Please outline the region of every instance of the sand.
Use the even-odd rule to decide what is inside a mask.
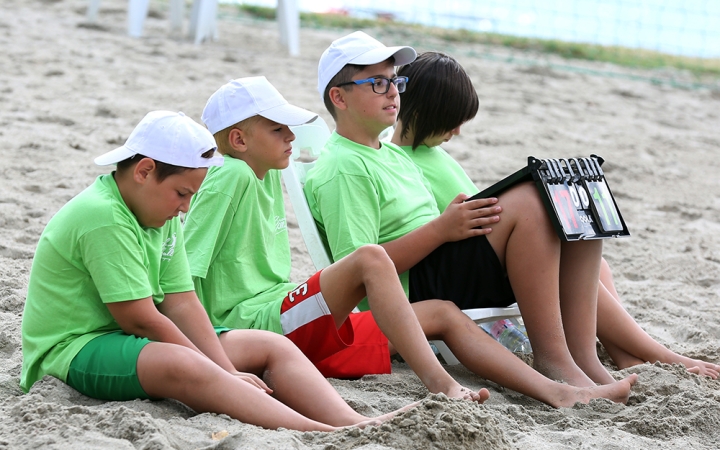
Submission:
[[[345,30],[301,29],[301,57],[288,58],[278,43],[276,24],[267,22],[220,20],[220,41],[199,46],[168,33],[169,21],[161,3],[154,2],[143,39],[131,39],[124,34],[126,2],[103,0],[97,27],[84,24],[85,1],[1,0],[0,5],[0,285],[0,449],[107,449],[292,448],[334,449],[441,448],[565,448],[714,449],[720,447],[720,382],[692,376],[679,366],[647,364],[619,372],[607,364],[617,378],[634,372],[640,375],[627,406],[602,400],[557,410],[472,375],[461,366],[449,367],[450,373],[470,387],[489,387],[492,398],[481,407],[430,395],[403,363],[395,363],[392,375],[331,382],[355,409],[375,416],[419,399],[421,406],[379,427],[331,433],[303,433],[285,430],[268,431],[215,414],[197,414],[175,401],[102,402],[88,398],[50,377],[36,384],[28,395],[21,395],[18,385],[21,362],[20,326],[28,275],[37,240],[50,216],[106,169],[92,165],[93,157],[122,144],[142,115],[153,109],[181,110],[197,120],[208,96],[225,81],[242,76],[265,74],[291,102],[317,112],[332,124],[315,89],[317,59],[324,48]],[[635,72],[605,64],[566,61],[550,56],[510,53],[506,50],[442,42],[414,35],[369,30],[387,44],[410,44],[421,50],[444,50],[456,56],[472,76],[480,95],[481,113],[445,148],[458,159],[480,187],[488,185],[523,166],[528,155],[547,157],[601,155],[607,160],[605,170],[633,237],[605,243],[605,256],[613,267],[618,289],[628,310],[651,335],[682,355],[720,362],[720,162],[720,87],[687,89],[647,79],[673,77],[683,83],[691,81],[689,75],[675,71]],[[291,210],[287,213],[294,259],[293,280],[300,281],[314,272]]]

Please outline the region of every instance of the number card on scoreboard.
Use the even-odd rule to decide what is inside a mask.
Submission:
[[[610,189],[601,166],[605,160],[597,155],[592,155],[588,158],[544,159],[529,157],[527,166],[477,194],[472,198],[484,198],[496,196],[505,190],[521,182],[534,181],[560,239],[568,241],[630,236],[629,232]]]

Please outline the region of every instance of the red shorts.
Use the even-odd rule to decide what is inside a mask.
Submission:
[[[376,324],[371,312],[353,313],[338,329],[322,294],[319,281],[321,271],[286,295],[281,307],[281,323],[284,335],[294,342],[298,347],[319,370],[325,377],[342,378],[357,378],[369,374],[386,374],[391,372],[390,358],[387,339]]]

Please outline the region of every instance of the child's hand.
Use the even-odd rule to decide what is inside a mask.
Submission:
[[[497,204],[497,198],[490,198],[465,201],[469,196],[461,193],[455,198],[441,215],[435,220],[439,231],[445,238],[445,242],[457,241],[471,237],[490,233],[493,230],[487,226],[500,221],[499,213],[503,210]],[[481,226],[484,228],[476,228]]]
[[[256,387],[261,390],[265,391],[268,394],[272,394],[272,390],[260,378],[253,374],[240,372],[236,372],[232,374],[238,378]]]

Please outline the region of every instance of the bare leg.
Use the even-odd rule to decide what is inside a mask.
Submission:
[[[500,221],[492,226],[493,230],[487,237],[501,262],[505,266],[533,347],[535,369],[551,379],[563,380],[574,386],[591,387],[594,383],[575,362],[569,350],[561,318],[560,301],[560,261],[561,249],[560,242],[548,219],[544,208],[534,186],[530,184],[522,184],[501,195],[498,203],[504,208]]]
[[[361,248],[322,271],[320,278],[321,290],[338,327],[345,321],[352,310],[366,295],[373,315],[379,327],[428,389],[432,393],[443,393],[450,397],[482,402],[489,398],[489,392],[485,389],[475,392],[461,386],[444,370],[430,348],[414,313],[406,298],[396,273],[394,265],[383,248],[375,245],[368,245]]]
[[[209,359],[198,353],[178,345],[153,342],[144,347],[138,358],[137,367],[140,384],[149,396],[163,398],[172,398],[180,401],[197,411],[224,414],[244,422],[275,430],[280,427],[304,431],[333,431],[336,427],[315,421],[303,416],[261,390],[223,370]],[[253,352],[252,347],[244,347],[244,351]]]
[[[615,381],[598,359],[596,348],[597,300],[597,292],[602,250],[602,241],[597,239],[592,241],[563,242],[561,246],[562,251],[560,270],[560,302],[563,320],[563,324],[569,349],[577,365],[595,382],[601,384],[609,384]]]
[[[610,267],[608,263],[604,257],[601,260],[599,280],[600,280],[600,284],[604,285],[607,290],[612,296],[616,300],[621,303],[620,297],[615,287],[612,272]]]
[[[720,372],[720,365],[686,357],[673,352],[656,341],[643,330],[627,312],[610,290],[606,286],[605,280],[601,280],[598,293],[598,321],[597,330],[599,339],[617,366],[621,369],[639,364],[658,361],[669,364],[678,363],[685,365],[691,373],[702,375],[717,379]],[[611,278],[608,284],[612,285]]]
[[[401,411],[396,411],[377,418],[370,419],[354,411],[340,396],[315,367],[289,339],[271,332],[256,330],[235,330],[220,335],[220,341],[234,366],[240,371],[253,373],[261,378],[273,391],[273,397],[302,415],[322,423],[337,426],[344,426],[362,423],[369,420],[379,422],[391,417]]]
[[[587,403],[593,398],[607,398],[616,402],[626,403],[631,386],[635,383],[637,376],[633,375],[623,380],[604,386],[578,388],[573,386],[552,381],[531,368],[489,336],[451,302],[438,300],[428,300],[412,304],[413,308],[424,331],[429,339],[442,339],[464,366],[479,376],[555,407],[568,407],[578,402]]]

